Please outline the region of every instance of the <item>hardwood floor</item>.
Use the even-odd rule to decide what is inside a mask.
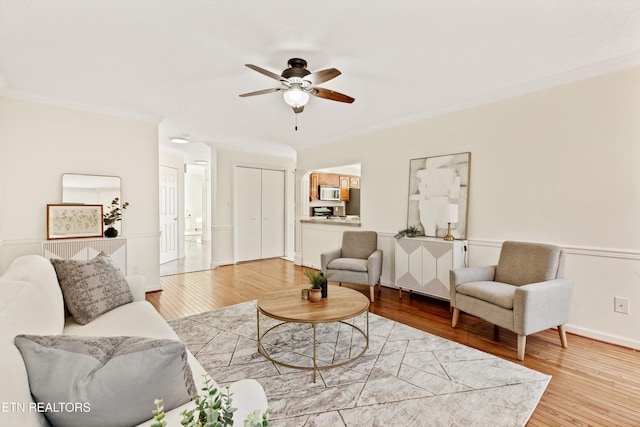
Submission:
[[[371,305],[371,312],[483,351],[553,376],[548,387],[528,424],[534,426],[640,426],[640,352],[570,334],[568,335],[569,349],[561,349],[557,331],[548,330],[528,337],[525,362],[518,362],[516,355],[516,334],[501,329],[498,336],[494,336],[494,327],[485,321],[463,314],[456,329],[451,329],[451,316],[448,303],[417,295],[404,294],[400,301],[396,290],[383,287],[381,294],[376,296],[376,302]],[[208,311],[258,298],[263,293],[283,287],[306,283],[302,268],[280,258],[221,267],[217,269],[162,277],[161,284],[164,290],[147,294],[147,300],[152,303],[163,317],[168,320]],[[368,295],[368,287],[350,286]]]

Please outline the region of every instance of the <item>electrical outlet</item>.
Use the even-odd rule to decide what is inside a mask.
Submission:
[[[629,314],[629,299],[627,298],[618,297],[614,297],[614,311],[616,312],[625,314]]]

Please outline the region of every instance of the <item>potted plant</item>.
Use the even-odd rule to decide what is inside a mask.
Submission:
[[[222,394],[213,384],[211,379],[207,373],[205,376],[205,387],[201,390],[205,393],[202,397],[196,392],[194,397],[196,408],[188,411],[184,410],[181,414],[182,416],[181,425],[189,427],[232,427],[234,424],[232,417],[237,408],[232,406],[232,401],[228,385],[226,388],[226,393]],[[244,427],[265,427],[269,425],[268,418],[269,408],[264,412],[257,410],[249,414],[244,421]],[[152,411],[154,423],[149,427],[167,427],[162,399],[155,399],[156,409]]]
[[[122,211],[128,207],[129,203],[125,202],[121,205],[118,196],[112,200],[112,202],[108,207],[109,211],[103,214],[103,220],[104,224],[107,228],[104,233],[105,237],[116,237],[118,234],[118,230],[113,227],[114,224],[122,219]]]
[[[326,276],[321,272],[309,269],[306,269],[304,272],[305,277],[307,277],[309,281],[311,286],[309,296],[309,301],[313,303],[316,302],[320,302],[322,298],[326,298],[327,294],[327,282],[328,276]]]
[[[398,239],[405,237],[409,237],[410,238],[415,237],[421,235],[421,234],[417,226],[410,226],[407,228],[399,231],[394,237]]]

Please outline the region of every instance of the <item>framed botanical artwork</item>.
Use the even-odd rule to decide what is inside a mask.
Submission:
[[[103,237],[103,205],[76,204],[47,204],[47,240],[79,238],[88,238]]]
[[[468,205],[471,152],[421,158],[410,160],[410,170],[407,227],[415,226],[422,235],[433,237],[443,237],[447,235],[449,222],[451,226],[451,235],[457,239],[467,239],[467,231]]]

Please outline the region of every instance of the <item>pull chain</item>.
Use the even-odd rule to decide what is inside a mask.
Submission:
[[[294,113],[295,115],[295,124],[294,128],[296,132],[298,129],[297,123],[297,119],[298,113]]]

